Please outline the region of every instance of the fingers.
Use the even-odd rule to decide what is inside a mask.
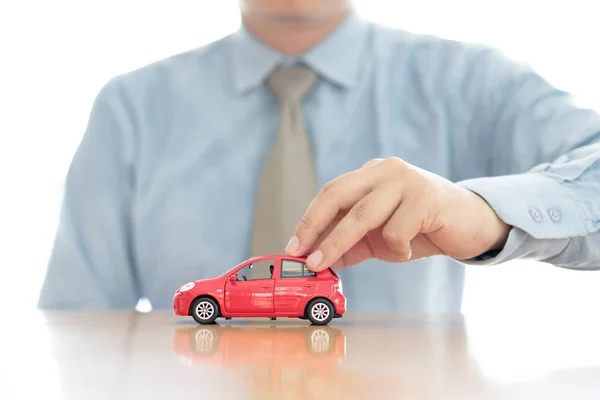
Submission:
[[[360,179],[358,170],[341,176],[323,186],[316,198],[310,204],[307,210],[301,219],[296,229],[296,233],[286,248],[286,252],[290,255],[297,256],[304,254],[313,246],[319,237],[333,221],[338,214],[344,209],[349,208],[372,190],[373,184],[365,179]]]
[[[400,193],[401,189],[398,185],[385,187],[373,191],[356,203],[323,240],[315,251],[308,256],[307,263],[308,267],[313,270],[321,270],[329,267],[366,236],[368,232],[377,228],[390,218],[396,209],[400,201]]]
[[[361,169],[367,168],[374,165],[379,164],[379,163],[384,160],[380,158],[375,158],[368,161],[361,166]]]
[[[373,246],[369,241],[369,236],[373,234],[374,231],[372,231],[363,238],[331,265],[331,268],[337,271],[338,270],[346,268],[350,266],[358,264],[375,257],[374,251],[372,247]],[[379,235],[381,233],[375,233],[375,235]]]
[[[340,211],[328,225],[315,241],[312,246],[305,251],[305,254],[309,254],[315,251],[321,243],[333,230],[337,225],[346,215],[348,211]]]
[[[395,212],[387,222],[382,231],[382,237],[390,250],[401,257],[405,260],[411,259],[412,255],[411,240],[421,231],[425,217],[426,210],[415,201],[406,200],[402,202]]]
[[[289,255],[298,256],[305,254],[313,247],[318,239],[341,211],[349,209],[371,192],[385,175],[385,169],[377,168],[380,163],[378,160],[372,160],[359,169],[343,175],[327,183],[311,203],[298,225],[295,236],[291,239],[286,251]]]

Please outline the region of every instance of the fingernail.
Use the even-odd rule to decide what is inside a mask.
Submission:
[[[412,256],[412,248],[409,248],[408,255],[407,253],[407,258],[405,259],[410,260]]]
[[[299,240],[297,236],[293,236],[288,243],[286,247],[286,252],[290,253],[294,253],[298,250],[299,244]]]
[[[307,258],[307,263],[310,267],[317,268],[322,263],[323,259],[323,254],[321,250],[318,250],[314,252]]]

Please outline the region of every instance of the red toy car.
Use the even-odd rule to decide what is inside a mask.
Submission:
[[[343,294],[342,282],[339,276],[331,269],[315,272],[308,270],[304,257],[291,257],[279,255],[268,255],[252,258],[240,264],[217,278],[207,279],[190,282],[178,288],[174,296],[174,314],[182,316],[192,316],[199,324],[212,324],[219,316],[228,319],[235,317],[268,317],[273,320],[279,317],[307,319],[316,325],[326,325],[334,318],[340,318],[346,311],[346,299]]]

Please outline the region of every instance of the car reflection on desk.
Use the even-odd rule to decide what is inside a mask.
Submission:
[[[327,326],[241,325],[211,325],[176,330],[174,336],[174,352],[179,359],[186,364],[217,364],[222,365],[255,389],[257,385],[263,389],[276,390],[282,385],[302,385],[302,380],[306,374],[322,374],[333,373],[338,370],[346,351],[346,341],[342,330]]]

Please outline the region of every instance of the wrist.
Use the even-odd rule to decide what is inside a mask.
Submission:
[[[508,238],[510,232],[512,228],[511,226],[505,223],[499,218],[496,215],[496,219],[497,225],[495,231],[495,236],[494,234],[495,239],[490,247],[487,251],[501,251],[504,247]]]
[[[481,202],[486,217],[481,219],[483,220],[485,225],[482,230],[487,233],[488,240],[486,241],[487,245],[483,252],[483,253],[491,251],[499,251],[503,249],[505,245],[512,227],[501,219],[487,202],[481,197],[477,195]]]

